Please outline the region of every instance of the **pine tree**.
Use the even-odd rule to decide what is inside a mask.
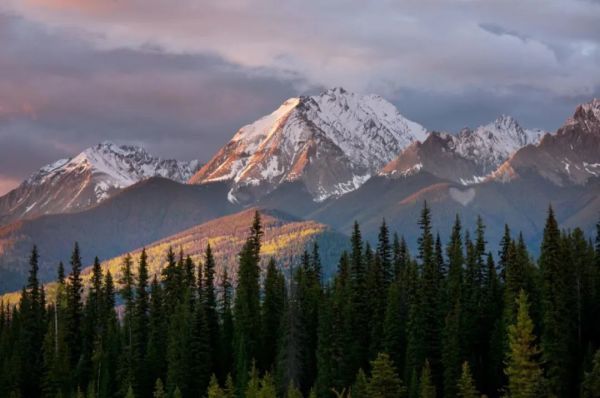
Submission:
[[[369,330],[369,316],[368,299],[365,294],[366,288],[366,271],[365,259],[363,255],[363,243],[360,229],[358,223],[355,221],[351,238],[350,273],[351,308],[350,321],[352,323],[351,330],[353,334],[352,340],[353,346],[350,351],[352,367],[352,374],[362,367],[365,368],[368,366],[368,355],[370,335]]]
[[[403,370],[406,351],[406,333],[407,311],[405,299],[402,288],[399,281],[394,281],[391,285],[388,291],[387,301],[387,305],[384,324],[384,345],[385,352],[389,353],[391,360],[398,365],[398,369]]]
[[[164,375],[166,371],[165,362],[166,364],[167,328],[167,323],[166,321],[167,315],[164,311],[162,287],[158,281],[156,275],[154,275],[150,290],[149,319],[148,343],[146,361],[149,380],[156,379],[161,379]]]
[[[220,355],[219,366],[218,368],[221,373],[217,376],[222,379],[233,371],[233,348],[234,326],[232,308],[233,289],[228,274],[227,267],[223,267],[219,289],[220,291],[219,315],[221,326],[221,332],[219,348]]]
[[[422,275],[419,282],[418,290],[415,304],[412,311],[412,316],[420,327],[412,331],[409,343],[420,347],[411,366],[420,370],[425,358],[429,358],[434,382],[437,385],[440,378],[441,369],[440,365],[441,359],[441,322],[442,318],[441,299],[441,283],[442,277],[440,269],[435,259],[434,241],[431,229],[431,215],[430,210],[425,202],[419,223],[421,234],[419,238],[419,256],[421,260]]]
[[[119,372],[119,376],[122,394],[126,393],[129,386],[133,383],[134,379],[132,341],[132,324],[134,313],[134,292],[135,280],[133,270],[133,261],[129,252],[123,259],[121,266],[121,274],[120,285],[121,283],[120,295],[124,303],[124,311],[122,323],[123,339],[123,352]]]
[[[420,381],[419,398],[436,398],[436,389],[432,379],[431,370],[430,366],[428,361],[425,361],[425,366],[424,364],[421,374]]]
[[[32,398],[39,397],[41,393],[40,389],[43,372],[43,353],[42,349],[45,331],[45,304],[43,294],[43,290],[38,278],[39,267],[38,263],[39,259],[38,251],[36,246],[34,246],[31,253],[29,261],[30,269],[26,289],[24,289],[21,298],[20,304],[22,328],[19,335],[19,349],[22,355],[26,360],[23,365],[19,376],[22,394]]]
[[[211,367],[216,371],[219,365],[220,355],[219,349],[220,341],[220,332],[219,319],[217,307],[217,299],[215,287],[215,261],[210,244],[208,244],[205,251],[204,272],[204,298],[203,298],[206,321],[206,326],[208,333],[209,356]]]
[[[146,396],[150,395],[152,388],[152,379],[148,379],[148,371],[146,359],[148,336],[148,311],[149,307],[148,284],[148,271],[147,254],[144,248],[140,255],[136,285],[135,290],[135,302],[132,323],[132,354],[134,369],[134,375],[135,381],[134,386],[134,390],[138,396]]]
[[[464,362],[462,366],[462,372],[459,380],[457,386],[457,397],[462,398],[479,398],[480,395],[475,386],[468,362]]]
[[[600,349],[595,354],[593,362],[593,366],[590,372],[585,372],[584,379],[581,388],[581,394],[582,398],[600,398]]]
[[[573,327],[574,321],[572,317],[574,312],[571,306],[571,294],[574,290],[571,281],[572,275],[564,262],[564,252],[558,227],[552,207],[548,212],[539,261],[542,279],[543,331],[541,342],[551,391],[560,396],[565,396],[570,388],[570,372],[574,365],[571,353],[573,348]]]
[[[153,398],[166,398],[167,396],[164,390],[164,386],[160,378],[158,378],[155,383],[153,395]]]
[[[279,271],[273,258],[271,258],[268,265],[264,285],[264,300],[262,306],[262,330],[261,334],[262,340],[262,359],[261,368],[266,371],[272,371],[277,355],[277,345],[272,343],[277,341],[280,335],[281,324],[285,301],[285,280],[283,274]]]
[[[303,344],[305,337],[305,332],[302,318],[299,293],[301,281],[305,276],[305,270],[302,266],[293,271],[293,276],[290,282],[289,292],[289,296],[285,303],[285,309],[282,321],[277,362],[277,373],[278,385],[283,387],[291,385],[299,386],[302,380],[304,367]]]
[[[259,266],[262,231],[260,216],[257,210],[255,214],[250,234],[239,255],[238,282],[236,292],[234,307],[235,331],[234,339],[235,361],[235,367],[237,382],[240,387],[246,385],[247,375],[251,362],[259,356],[258,348],[260,341],[260,289],[259,285],[260,271]]]
[[[211,377],[209,385],[207,392],[207,398],[225,398],[225,393],[223,389],[221,388],[215,375],[214,373]]]
[[[351,392],[352,397],[357,398],[368,398],[368,390],[367,392],[368,384],[368,380],[362,368],[358,372],[354,383],[352,387]]]
[[[379,230],[377,250],[377,255],[380,260],[384,275],[386,287],[391,283],[394,278],[394,270],[392,262],[392,248],[390,244],[389,234],[389,230],[386,223],[384,218],[381,225]]]
[[[508,330],[509,342],[509,349],[506,362],[506,367],[505,372],[508,379],[508,395],[513,398],[521,398],[536,397],[540,396],[543,382],[543,376],[541,367],[538,361],[541,352],[535,342],[536,338],[533,332],[534,326],[529,314],[527,296],[522,290],[518,299],[518,309],[515,324],[509,326]]]
[[[402,382],[398,376],[395,368],[388,355],[384,353],[380,353],[375,360],[371,362],[371,377],[367,386],[368,396],[371,398],[394,398],[403,397],[405,393],[405,389],[402,384]]]
[[[66,338],[66,343],[69,348],[70,356],[70,368],[75,370],[79,363],[81,353],[82,341],[81,330],[83,315],[83,304],[82,300],[83,286],[81,275],[82,263],[79,248],[79,246],[76,242],[74,248],[71,258],[71,271],[68,278],[69,282],[66,288],[67,307],[66,316],[67,331]],[[79,370],[73,375],[76,379],[74,385],[78,385]]]
[[[194,308],[192,329],[189,341],[189,361],[188,365],[189,367],[188,382],[180,386],[184,392],[190,391],[189,395],[198,396],[204,393],[208,385],[210,379],[212,364],[210,341],[209,326],[206,318],[205,305],[199,304]]]

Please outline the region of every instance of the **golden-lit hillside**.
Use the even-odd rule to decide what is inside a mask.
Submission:
[[[166,264],[166,253],[171,246],[177,255],[182,252],[186,255],[190,255],[196,264],[204,260],[204,252],[208,243],[211,245],[217,266],[217,275],[221,274],[223,267],[227,266],[230,275],[235,276],[237,269],[237,256],[246,238],[256,210],[254,208],[204,223],[146,246],[150,275],[158,274]],[[347,241],[347,237],[334,231],[328,226],[312,221],[298,220],[274,211],[260,210],[264,234],[261,253],[264,266],[270,257],[274,257],[282,269],[288,269],[290,264],[297,263],[303,250],[317,241],[320,247],[320,252],[325,273],[330,273]],[[104,271],[109,270],[116,282],[120,280],[121,267],[125,253],[124,254],[103,262],[102,267]],[[21,293],[15,292],[3,295],[1,299],[15,304]],[[48,298],[52,300],[55,283],[46,284]],[[131,252],[136,270],[141,248]],[[89,279],[91,268],[87,267],[83,272],[85,282]],[[70,268],[66,263],[66,273]]]

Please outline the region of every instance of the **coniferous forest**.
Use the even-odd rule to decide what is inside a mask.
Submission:
[[[29,277],[17,306],[0,305],[0,396],[13,398],[62,397],[155,397],[261,398],[280,397],[410,398],[449,397],[600,397],[600,222],[596,236],[586,236],[581,230],[561,231],[550,207],[538,258],[533,259],[520,234],[506,225],[499,252],[490,252],[481,218],[475,226],[463,226],[457,215],[449,241],[443,243],[432,227],[430,210],[425,203],[419,219],[420,235],[416,252],[410,253],[403,237],[389,231],[382,221],[377,242],[370,243],[362,239],[359,224],[353,226],[350,250],[341,254],[336,274],[330,278],[323,275],[318,246],[310,247],[287,276],[276,263],[260,257],[262,229],[258,212],[240,254],[236,277],[226,269],[219,274],[209,245],[200,265],[184,254],[166,253],[167,265],[157,277],[149,274],[145,251],[137,258],[125,257],[118,281],[95,260],[89,286],[83,286],[81,256],[76,243],[68,266],[58,265],[56,297],[48,297],[38,277],[38,253],[35,246],[31,252]],[[260,261],[269,261],[264,273]]]

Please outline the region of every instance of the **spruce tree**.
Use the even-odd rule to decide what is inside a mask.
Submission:
[[[215,270],[216,264],[210,244],[208,244],[205,251],[204,272],[204,295],[203,300],[208,336],[209,356],[211,367],[216,371],[219,365],[220,355],[219,349],[220,341],[220,331],[215,282]]]
[[[350,352],[352,367],[351,371],[353,375],[361,367],[365,368],[368,366],[369,342],[370,338],[369,327],[370,315],[369,317],[368,298],[365,294],[366,288],[366,270],[365,259],[363,255],[363,243],[360,228],[357,222],[355,221],[351,238],[351,248],[349,273],[351,307],[350,320],[352,324],[351,329],[353,335],[352,339],[353,345]]]
[[[386,223],[384,218],[381,225],[379,230],[377,250],[376,254],[379,258],[381,265],[382,270],[383,268],[384,279],[386,287],[391,283],[394,278],[394,268],[392,262],[392,248],[390,244],[389,234],[389,230]]]
[[[82,299],[83,289],[83,284],[81,276],[82,263],[79,249],[79,245],[76,242],[74,248],[71,258],[71,271],[68,278],[68,283],[66,289],[67,306],[66,317],[67,330],[66,339],[66,343],[69,348],[70,356],[70,369],[77,369],[73,375],[75,378],[74,385],[78,385],[79,381],[79,371],[78,367],[81,353],[82,341],[81,330],[83,315],[83,303]]]
[[[433,398],[437,397],[435,385],[433,383],[430,366],[428,361],[425,361],[425,365],[424,365],[422,370],[420,379],[419,398]]]
[[[593,360],[593,365],[591,371],[585,373],[581,388],[581,394],[582,398],[600,398],[600,350],[597,350]]]
[[[150,299],[148,321],[148,345],[147,349],[146,362],[149,380],[157,380],[163,378],[166,371],[166,366],[167,326],[167,319],[168,315],[164,312],[163,297],[162,287],[158,280],[156,275],[154,275],[150,290]]]
[[[571,371],[574,366],[573,360],[571,355],[573,347],[573,313],[575,312],[571,306],[571,295],[574,290],[571,284],[571,274],[564,260],[564,252],[558,227],[552,208],[550,206],[544,232],[539,261],[542,279],[543,332],[541,342],[551,391],[555,394],[561,396],[566,396],[570,388]]]
[[[235,367],[236,380],[241,389],[246,384],[248,371],[253,360],[259,357],[260,331],[260,289],[259,285],[260,271],[259,267],[261,240],[263,234],[259,211],[256,211],[250,233],[239,255],[238,280],[234,305],[235,333],[234,337]]]
[[[395,368],[388,355],[384,353],[380,353],[375,360],[371,362],[371,376],[367,388],[368,396],[371,398],[394,398],[403,397],[405,393],[405,389],[400,378],[399,377]]]
[[[518,298],[518,307],[516,319],[516,323],[509,326],[508,330],[509,344],[509,350],[507,355],[505,373],[508,379],[507,391],[509,396],[513,398],[531,398],[540,396],[542,392],[543,380],[543,375],[541,367],[539,363],[539,358],[541,351],[536,344],[536,338],[533,331],[534,328],[533,323],[529,315],[527,296],[522,290]]]
[[[277,345],[272,343],[279,340],[283,312],[285,304],[285,280],[283,274],[279,271],[273,258],[271,258],[268,264],[264,285],[264,300],[262,306],[262,329],[261,333],[262,341],[262,355],[261,368],[266,371],[273,371],[273,367],[277,356]]]
[[[147,254],[144,248],[140,255],[135,291],[135,300],[133,317],[132,322],[132,351],[134,379],[134,390],[138,396],[149,396],[152,390],[152,383],[153,379],[148,379],[148,370],[146,360],[148,337],[148,312],[149,306],[148,283],[148,271]]]
[[[480,395],[475,386],[468,362],[464,362],[462,366],[462,372],[457,384],[457,398],[479,398]]]
[[[233,350],[234,328],[233,315],[232,311],[233,289],[228,274],[227,267],[225,266],[221,275],[219,291],[220,291],[219,315],[221,327],[221,331],[219,349],[219,365],[218,367],[220,374],[217,375],[222,379],[233,371]]]

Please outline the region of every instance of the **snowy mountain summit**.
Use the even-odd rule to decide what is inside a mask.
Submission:
[[[492,172],[520,148],[530,144],[534,145],[538,144],[546,132],[539,129],[525,129],[521,127],[515,119],[509,116],[503,115],[494,121],[486,125],[481,126],[473,130],[466,129],[460,132],[454,140],[457,153],[463,157],[473,161],[481,167],[484,175]]]
[[[198,161],[184,162],[160,159],[149,154],[142,148],[128,145],[117,145],[111,142],[103,142],[82,152],[71,159],[63,159],[43,167],[27,179],[18,187],[0,199],[0,219],[1,223],[20,218],[28,218],[44,214],[72,212],[82,210],[101,202],[120,190],[150,177],[159,176],[182,182],[187,181],[201,166]]]
[[[302,182],[315,201],[321,201],[331,197],[336,197],[357,188],[412,142],[426,138],[426,128],[403,117],[393,105],[381,97],[374,95],[360,95],[348,92],[342,88],[334,88],[315,96],[303,96],[286,100],[276,111],[240,129],[234,136],[189,182],[198,184],[225,180],[231,184],[229,200],[233,202],[247,203],[270,192],[285,182]]]

